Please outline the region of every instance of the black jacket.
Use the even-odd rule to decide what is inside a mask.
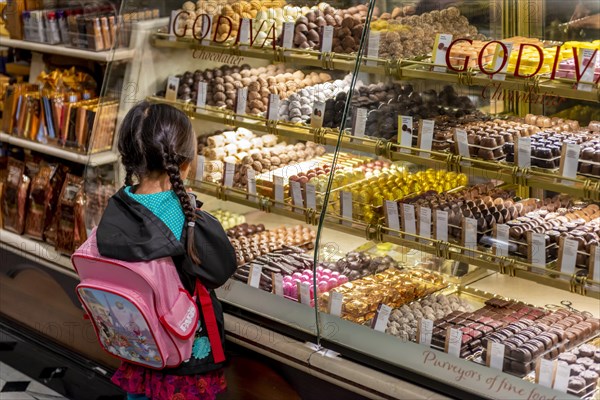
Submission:
[[[122,188],[111,198],[99,224],[96,234],[99,253],[103,256],[130,262],[151,260],[171,256],[174,261],[183,285],[192,295],[197,277],[209,291],[212,299],[217,322],[219,326],[222,341],[224,341],[224,325],[222,307],[213,290],[225,283],[236,270],[236,260],[235,253],[220,223],[211,215],[198,209],[194,238],[201,261],[201,265],[195,265],[187,255],[185,246],[186,230],[184,225],[181,241],[177,240],[169,228],[147,208],[130,197]],[[175,375],[186,375],[201,374],[224,366],[213,363],[212,352],[201,361],[194,358],[176,368],[163,369],[162,372]],[[200,319],[205,333],[204,319]]]

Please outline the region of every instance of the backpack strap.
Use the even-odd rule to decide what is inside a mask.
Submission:
[[[200,303],[209,340],[213,354],[214,363],[220,363],[225,361],[225,357],[222,343],[211,298],[209,293],[202,283],[197,278],[196,283],[196,293]]]

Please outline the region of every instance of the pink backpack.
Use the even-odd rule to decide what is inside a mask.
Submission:
[[[182,285],[172,258],[164,258],[150,261],[136,262],[127,262],[103,257],[99,254],[96,241],[96,230],[94,230],[85,243],[72,255],[71,260],[81,280],[76,292],[94,327],[102,348],[110,354],[128,362],[154,369],[160,369],[177,366],[191,357],[194,338],[199,322],[199,312],[195,299],[191,297]],[[195,293],[199,298],[215,363],[225,359],[210,296],[206,288],[197,281]]]

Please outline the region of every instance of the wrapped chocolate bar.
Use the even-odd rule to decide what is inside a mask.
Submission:
[[[78,217],[76,217],[77,212],[80,212],[78,204],[82,200],[78,195],[81,191],[83,186],[83,182],[82,178],[68,174],[62,189],[59,200],[58,209],[58,216],[56,228],[56,249],[60,252],[69,254],[74,250],[75,242],[74,242],[76,231],[81,235]]]

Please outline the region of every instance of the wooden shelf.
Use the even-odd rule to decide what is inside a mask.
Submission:
[[[32,141],[25,139],[12,136],[0,131],[0,141],[41,153],[49,155],[73,162],[90,166],[99,166],[114,163],[118,160],[118,154],[109,150],[102,152],[88,155],[68,150],[64,148],[60,148],[55,146]]]
[[[114,61],[121,61],[133,59],[136,49],[122,49],[110,50],[98,52],[68,47],[63,45],[53,45],[1,37],[0,40],[0,45],[7,47],[22,49],[43,53],[60,55],[107,63]]]

